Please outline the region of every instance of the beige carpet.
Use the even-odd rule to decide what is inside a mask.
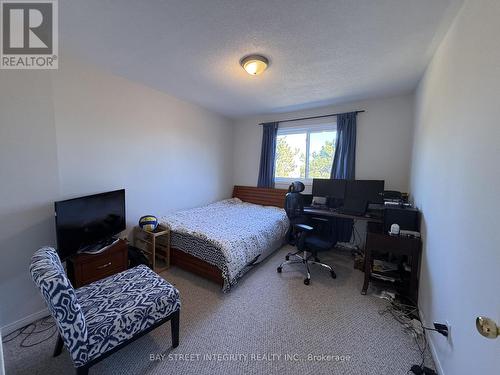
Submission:
[[[174,350],[171,349],[170,327],[168,323],[133,343],[91,368],[90,374],[299,374],[303,375],[336,374],[406,374],[412,364],[420,363],[421,356],[412,337],[388,314],[380,315],[379,311],[388,306],[386,302],[371,295],[364,296],[360,294],[364,274],[352,268],[351,256],[331,252],[320,257],[334,266],[338,276],[334,281],[325,270],[313,267],[311,285],[304,286],[302,268],[288,268],[280,275],[275,270],[289,248],[285,247],[245,275],[236,288],[226,295],[214,284],[175,267],[161,274],[180,290],[182,300],[180,346]],[[19,348],[20,337],[4,345],[7,374],[65,374],[74,372],[67,352],[56,358],[51,357],[55,338],[31,348]],[[434,367],[431,359],[427,357],[426,364]]]

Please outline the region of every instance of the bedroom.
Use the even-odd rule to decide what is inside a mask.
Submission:
[[[425,364],[441,374],[496,373],[499,341],[484,338],[476,331],[475,316],[486,316],[500,324],[500,299],[493,292],[499,281],[498,230],[494,227],[498,193],[499,105],[499,3],[492,0],[388,1],[253,2],[231,1],[145,1],[58,1],[58,69],[0,69],[0,244],[0,323],[3,345],[2,367],[9,374],[74,372],[74,364],[66,347],[60,356],[51,357],[57,336],[47,317],[50,313],[28,270],[34,252],[43,246],[57,244],[53,202],[121,189],[126,189],[126,231],[119,235],[133,240],[132,232],[142,215],[161,217],[232,198],[234,186],[258,186],[264,123],[279,122],[277,131],[337,124],[336,116],[288,123],[284,120],[358,111],[356,128],[355,179],[385,181],[385,190],[405,191],[421,213],[422,257],[420,270],[418,308],[425,327],[432,327],[434,322],[449,324],[449,338],[429,330]],[[422,359],[410,334],[390,316],[378,314],[387,302],[375,296],[375,288],[362,295],[363,272],[354,268],[350,250],[334,248],[319,258],[335,267],[336,280],[318,268],[311,268],[311,285],[305,285],[303,268],[275,272],[292,245],[276,250],[247,272],[227,294],[216,282],[174,265],[160,275],[178,289],[181,303],[179,347],[172,349],[169,322],[91,367],[89,373],[319,373],[388,374],[405,373]],[[248,54],[262,54],[270,62],[264,73],[250,77],[239,62]],[[44,333],[28,335],[34,321],[52,337],[28,349],[19,345],[25,336],[27,345],[45,339]],[[290,180],[277,178],[275,188],[288,189]],[[364,225],[359,225],[357,242],[364,245]],[[322,355],[339,355],[338,361],[321,360]],[[306,195],[311,194],[311,180],[306,180]],[[258,360],[258,354],[281,355]],[[26,325],[29,330],[12,339]],[[306,360],[310,353],[320,360]]]

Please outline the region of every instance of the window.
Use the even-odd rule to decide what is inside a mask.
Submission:
[[[325,124],[299,128],[295,127],[285,128],[279,128],[277,137],[275,175],[276,182],[288,182],[294,180],[309,180],[315,178],[330,178],[330,174],[335,150],[336,130],[336,124]]]

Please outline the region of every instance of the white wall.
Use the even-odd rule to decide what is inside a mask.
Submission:
[[[232,126],[229,120],[199,107],[160,92],[115,76],[108,75],[91,67],[85,67],[74,61],[67,63],[54,77],[54,96],[61,196],[68,197],[125,187],[127,196],[127,220],[132,226],[140,216],[148,213],[160,215],[172,210],[197,206],[230,196],[232,192]]]
[[[0,325],[5,333],[35,318],[44,305],[29,277],[28,268],[31,255],[40,245],[55,245],[53,201],[125,187],[127,196],[127,223],[132,226],[141,215],[148,213],[159,215],[175,209],[196,206],[230,196],[232,187],[232,126],[229,120],[199,107],[146,87],[109,74],[66,57],[61,59],[60,70],[52,72],[15,71],[1,71],[0,77]]]
[[[467,1],[436,53],[419,86],[416,99],[415,125],[411,186],[415,201],[423,214],[424,253],[421,274],[419,305],[428,326],[434,321],[444,322],[448,320],[451,325],[451,342],[435,333],[429,335],[442,375],[497,374],[500,367],[500,340],[486,340],[475,331],[475,316],[484,314],[500,322],[500,295],[497,288],[500,284],[500,231],[498,226],[500,173],[500,129],[498,122],[500,115],[499,99],[500,95],[500,3],[496,0]]]
[[[234,184],[256,186],[258,177],[262,132],[262,127],[257,125],[263,122],[364,109],[367,112],[358,114],[357,136],[356,179],[385,179],[387,188],[408,192],[409,182],[409,172],[413,127],[413,95],[409,94],[394,97],[368,100],[321,108],[314,110],[250,117],[242,119],[236,121],[234,131]]]
[[[50,73],[29,71],[21,73],[14,71],[1,71],[0,76],[0,327],[41,310],[43,306],[39,297],[29,276],[28,269],[31,256],[38,246],[55,243],[53,201],[59,197],[59,179],[57,165],[57,153]]]

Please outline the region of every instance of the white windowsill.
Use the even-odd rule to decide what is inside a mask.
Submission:
[[[288,184],[288,185],[295,181],[299,181],[303,183],[303,184],[307,186],[311,186],[313,182],[313,180],[311,179],[291,178],[275,178],[275,184],[281,184],[279,185]]]

